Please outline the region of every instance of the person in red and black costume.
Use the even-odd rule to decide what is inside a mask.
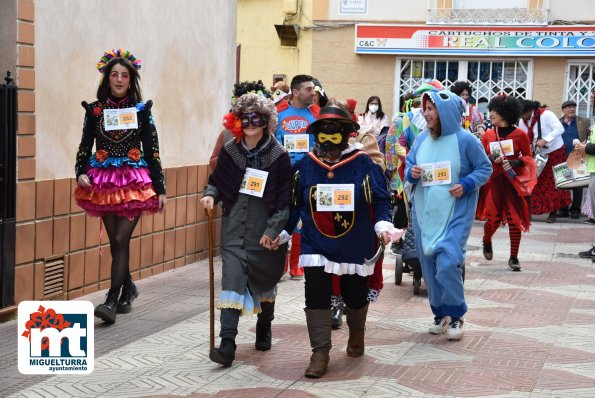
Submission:
[[[521,110],[519,101],[515,98],[510,96],[496,96],[489,103],[490,118],[493,128],[484,133],[482,137],[482,144],[492,163],[493,171],[491,177],[481,190],[476,214],[478,219],[487,221],[484,225],[483,248],[484,257],[488,260],[493,259],[492,238],[497,229],[502,225],[508,224],[510,241],[510,257],[508,263],[510,271],[520,271],[521,267],[518,259],[518,255],[521,238],[521,232],[529,232],[531,211],[527,198],[518,194],[511,181],[510,171],[521,166],[532,159],[530,143],[526,133],[514,125],[519,119]],[[502,148],[511,152],[502,153]]]
[[[129,272],[130,238],[141,214],[154,213],[163,209],[166,203],[165,184],[159,153],[159,146],[156,128],[151,111],[152,101],[143,104],[139,82],[140,61],[129,52],[120,49],[106,52],[97,66],[103,76],[97,91],[97,101],[90,104],[82,103],[86,111],[81,142],[76,157],[75,169],[78,185],[75,191],[76,202],[88,215],[101,217],[109,238],[112,258],[111,273],[111,284],[105,303],[96,306],[95,315],[111,325],[116,321],[116,313],[130,313],[132,302],[139,294]],[[122,125],[122,120],[129,122]],[[96,151],[92,152],[94,143]]]

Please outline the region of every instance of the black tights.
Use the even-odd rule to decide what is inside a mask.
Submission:
[[[307,309],[324,309],[331,308],[332,274],[324,272],[324,267],[304,267],[305,281],[305,301]],[[356,274],[352,275],[340,275],[340,291],[347,307],[353,309],[361,309],[367,304],[368,284],[368,277],[363,277]]]
[[[118,289],[119,291],[129,274],[130,240],[133,232],[139,220],[138,216],[130,220],[126,217],[122,217],[111,214],[102,217],[110,242],[110,251],[112,256],[111,277],[111,289]]]

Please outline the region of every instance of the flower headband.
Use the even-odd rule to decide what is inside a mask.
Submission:
[[[113,49],[105,52],[101,59],[97,63],[97,68],[100,73],[104,73],[105,68],[108,63],[115,58],[121,58],[126,59],[137,69],[141,69],[141,60],[136,58],[130,51],[125,51],[121,49],[113,50]]]

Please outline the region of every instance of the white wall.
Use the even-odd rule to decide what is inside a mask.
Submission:
[[[595,21],[595,2],[592,0],[549,0],[550,5],[549,14],[549,21],[551,22],[556,20],[575,21]]]
[[[129,50],[142,59],[141,84],[145,101],[151,98],[154,102],[153,110],[161,146],[160,151],[164,168],[207,163],[212,148],[221,128],[222,115],[228,110],[235,74],[236,6],[235,0],[177,0],[173,2],[162,0],[87,0],[83,1],[54,0],[35,2],[36,104],[37,180],[73,177],[75,156],[80,141],[84,111],[80,104],[82,100],[93,101],[101,77],[95,65],[105,50],[118,47]]]
[[[16,0],[3,0],[0,4],[0,84],[6,84],[4,79],[7,71],[11,71],[11,77],[16,80],[17,75],[16,72],[17,50],[16,46],[17,34],[17,4]]]

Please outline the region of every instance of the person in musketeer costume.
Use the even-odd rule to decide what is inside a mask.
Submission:
[[[233,112],[224,117],[224,126],[238,138],[226,142],[218,156],[216,167],[211,175],[201,203],[207,209],[212,209],[215,203],[221,201],[223,210],[221,234],[222,286],[218,306],[221,310],[220,321],[220,346],[211,350],[209,359],[226,367],[230,366],[235,358],[237,330],[240,314],[257,314],[255,349],[262,351],[271,349],[271,323],[274,317],[274,305],[277,292],[276,285],[283,274],[287,248],[287,244],[279,245],[279,234],[289,218],[289,207],[291,176],[291,163],[287,150],[273,137],[277,127],[277,112],[272,101],[260,95],[249,93],[241,96],[233,106]]]
[[[81,142],[76,157],[75,171],[78,185],[75,191],[76,203],[90,216],[101,217],[109,238],[112,258],[111,273],[111,284],[105,303],[96,306],[95,315],[107,323],[113,324],[116,320],[116,313],[126,313],[131,311],[133,300],[140,295],[129,272],[129,253],[130,239],[140,215],[154,213],[163,209],[166,202],[165,183],[160,160],[157,132],[151,111],[152,101],[143,103],[139,84],[141,61],[128,51],[120,49],[106,52],[97,64],[97,68],[103,76],[97,91],[97,102],[82,104],[86,111]],[[96,151],[92,153],[94,143]]]
[[[281,236],[288,236],[286,231],[292,231],[298,219],[302,219],[302,242],[299,263],[305,273],[305,309],[308,332],[313,353],[304,376],[311,378],[320,378],[326,373],[331,345],[331,314],[332,274],[340,275],[341,291],[347,307],[347,323],[349,327],[348,356],[361,357],[364,353],[364,332],[368,306],[368,277],[374,273],[375,264],[382,251],[377,251],[377,236],[381,236],[384,242],[398,239],[403,231],[396,231],[390,221],[390,201],[382,169],[375,164],[367,154],[348,143],[351,133],[357,131],[359,126],[349,115],[349,110],[340,104],[334,103],[321,109],[318,120],[309,125],[307,133],[315,136],[315,148],[296,166],[292,183],[292,211],[290,219]]]

